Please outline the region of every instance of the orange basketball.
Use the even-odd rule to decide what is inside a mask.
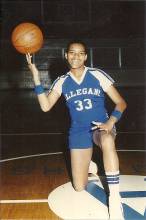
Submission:
[[[23,54],[30,53],[32,53],[31,54],[36,52],[42,47],[43,41],[43,36],[42,32],[38,26],[32,23],[22,23],[15,27],[12,33],[12,38],[11,38],[13,46],[15,47],[17,51]]]

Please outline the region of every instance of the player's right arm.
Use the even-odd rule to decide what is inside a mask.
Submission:
[[[60,95],[60,94],[56,92],[58,91],[53,90],[48,94],[47,94],[44,92],[40,93],[42,94],[37,94],[38,99],[40,106],[42,110],[42,111],[46,112],[50,110],[54,105],[57,101],[59,99]],[[27,60],[28,66],[32,74],[34,83],[36,87],[41,85],[40,77],[39,72],[35,65],[31,61],[31,57],[33,57],[29,54],[26,54],[26,58]]]

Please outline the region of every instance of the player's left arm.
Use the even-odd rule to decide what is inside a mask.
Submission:
[[[111,85],[106,92],[106,93],[113,102],[115,105],[115,107],[108,120],[106,123],[102,123],[97,126],[100,130],[107,130],[105,131],[110,132],[112,129],[115,123],[121,118],[122,114],[126,108],[127,106],[126,102],[117,90],[113,85]]]
[[[112,85],[111,85],[106,92],[109,97],[113,102],[115,105],[115,107],[109,118],[108,122],[107,123],[111,124],[112,128],[116,122],[120,119],[127,106],[127,104],[123,97],[120,94],[116,88]]]

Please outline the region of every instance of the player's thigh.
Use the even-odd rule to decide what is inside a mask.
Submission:
[[[72,175],[77,178],[77,177],[81,178],[79,177],[85,177],[83,176],[88,175],[88,170],[90,161],[92,156],[93,148],[91,147],[84,149],[72,149],[70,150],[71,158]]]

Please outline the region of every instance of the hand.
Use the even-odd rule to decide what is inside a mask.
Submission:
[[[94,130],[99,129],[99,126],[103,123],[99,122],[92,121],[92,124],[96,126],[94,126],[90,129]]]
[[[31,56],[28,52],[26,55],[26,59],[28,64],[28,66],[33,75],[33,78],[36,78],[36,81],[39,81],[39,75],[38,70],[35,65],[35,64],[32,63],[32,54]]]
[[[93,124],[96,126],[92,127],[92,130],[98,129],[100,131],[106,131],[108,133],[112,130],[113,126],[113,122],[112,124],[109,120],[105,123],[104,123],[92,121],[92,125]]]
[[[28,65],[32,65],[32,61],[31,58],[32,60],[32,55],[29,54],[31,53],[27,53],[26,56],[26,58]]]

